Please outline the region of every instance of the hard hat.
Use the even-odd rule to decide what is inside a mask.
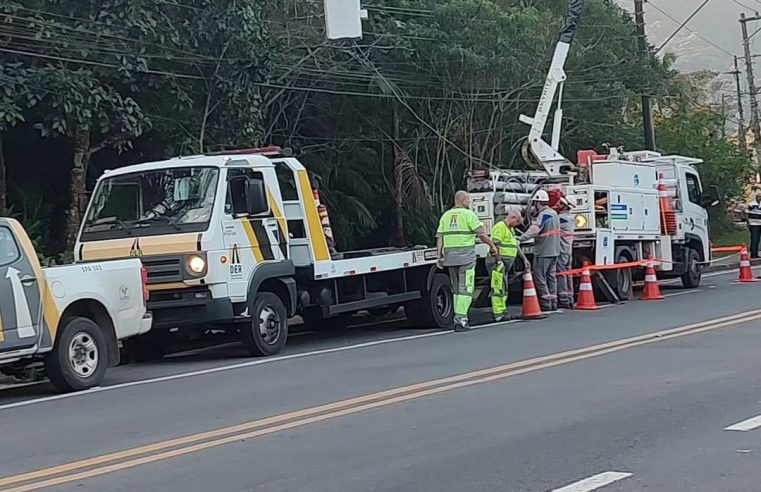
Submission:
[[[544,190],[539,190],[532,196],[532,201],[548,203],[549,201],[549,197],[548,193]]]
[[[562,200],[568,208],[572,209],[578,206],[578,199],[573,195],[566,195]]]

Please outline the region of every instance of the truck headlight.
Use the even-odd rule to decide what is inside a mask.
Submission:
[[[589,219],[588,218],[586,214],[577,214],[575,217],[575,225],[576,229],[584,229],[588,228]]]
[[[202,276],[206,271],[206,260],[202,256],[196,255],[191,255],[186,258],[186,269],[188,273],[194,276]]]

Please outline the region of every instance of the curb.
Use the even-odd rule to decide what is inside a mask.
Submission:
[[[729,263],[724,263],[717,265],[711,265],[705,268],[704,272],[709,273],[713,272],[730,270],[739,268],[739,261],[735,262]],[[761,266],[761,259],[751,259],[751,266]]]

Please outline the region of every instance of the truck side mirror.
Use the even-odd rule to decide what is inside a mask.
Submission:
[[[246,199],[247,208],[250,215],[258,215],[267,212],[269,209],[266,191],[266,188],[262,179],[255,178],[247,180]]]
[[[251,178],[243,176],[237,176],[230,180],[230,186],[232,206],[232,213],[237,216],[250,216],[259,215],[268,211],[269,209],[265,185],[263,179],[257,178]]]
[[[720,203],[720,195],[718,187],[715,185],[711,185],[708,190],[704,191],[701,198],[701,203],[704,208],[715,207]]]

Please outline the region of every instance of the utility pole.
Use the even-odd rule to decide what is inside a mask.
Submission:
[[[721,94],[721,103],[722,125],[722,139],[726,139],[726,122],[727,118],[726,109],[726,98],[729,97],[725,94]]]
[[[747,148],[746,131],[744,122],[745,120],[742,99],[742,91],[739,66],[738,61],[738,57],[734,55],[734,71],[731,72],[734,76],[736,84],[738,116],[738,139],[740,147],[744,149]]]
[[[644,7],[643,5],[645,0],[634,0],[635,8],[635,19],[637,32],[638,46],[641,61],[646,64],[650,57],[649,49],[647,43],[645,28]],[[646,94],[642,96],[642,103],[643,125],[646,150],[655,151],[655,134],[653,120],[651,98]]]
[[[747,22],[761,20],[761,16],[746,17],[744,13],[741,13],[739,21],[741,25],[744,53],[750,98],[751,121],[750,126],[752,130],[754,139],[754,145],[756,153],[756,161],[758,165],[761,154],[761,124],[759,120],[757,90],[754,79],[752,58],[750,48],[750,39],[748,35]]]

